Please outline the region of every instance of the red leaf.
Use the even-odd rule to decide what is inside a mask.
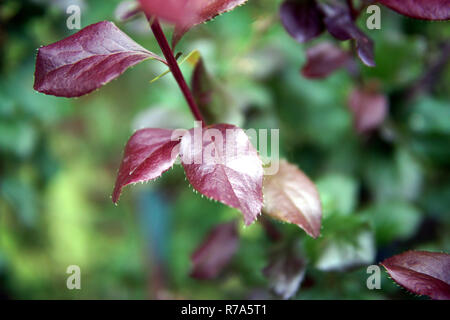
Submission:
[[[172,167],[179,153],[180,136],[174,134],[174,131],[163,129],[143,129],[138,131],[131,137],[126,146],[123,159],[119,171],[112,197],[113,202],[117,204],[122,188],[127,185],[152,180],[158,177],[163,173]]]
[[[322,4],[320,7],[325,17],[324,20],[327,30],[337,39],[343,41],[353,39],[356,41],[358,55],[363,63],[371,67],[375,66],[374,53],[374,46],[373,41],[362,32],[355,24],[351,16],[351,14],[348,8],[340,5],[332,5]]]
[[[104,21],[89,26],[67,38],[50,45],[39,48],[36,64],[34,89],[45,94],[64,97],[78,97],[89,93],[121,75],[126,69],[146,59],[153,58],[165,63],[163,59],[141,47],[120,30],[112,22]]]
[[[307,55],[307,62],[302,69],[302,73],[304,77],[309,78],[324,78],[328,76],[336,70],[344,66],[348,62],[350,57],[348,53],[328,42],[322,42],[313,47],[309,48],[306,53]]]
[[[226,265],[228,265],[238,248],[239,242],[238,233],[235,220],[232,222],[221,224],[212,229],[202,244],[196,250],[191,257],[191,260],[193,264],[193,269],[190,276],[199,279],[212,279],[217,277]]]
[[[305,0],[300,2],[296,1],[288,0],[281,5],[280,12],[281,21],[284,27],[289,34],[300,43],[306,42],[316,37],[322,33],[324,29],[323,19],[322,14],[314,0]]]
[[[262,192],[263,169],[261,160],[244,131],[236,126],[224,124],[218,124],[203,129],[203,137],[196,138],[195,132],[191,137],[183,136],[180,149],[181,159],[188,179],[194,188],[202,194],[241,211],[244,216],[245,224],[250,225],[261,211],[263,199]],[[195,129],[190,131],[192,134]]]
[[[282,159],[279,164],[279,171],[274,175],[269,175],[264,178],[264,213],[282,221],[292,223],[297,225],[304,230],[311,236],[315,238],[319,236],[321,227],[322,209],[319,194],[313,182],[300,170],[295,166]]]
[[[209,0],[206,4],[204,0],[140,0],[143,10],[149,15],[153,15],[169,22],[174,23],[176,27],[172,41],[172,45],[174,48],[176,44],[187,31],[195,25],[200,24],[209,20],[220,14],[224,13],[231,10],[240,5],[244,4],[248,0]]]
[[[353,113],[356,130],[360,133],[366,133],[379,127],[384,121],[388,112],[388,100],[386,96],[370,88],[357,88],[351,92],[348,103],[350,109]]]
[[[380,3],[399,13],[413,18],[429,20],[450,20],[450,1],[446,0],[379,0]]]
[[[446,300],[450,300],[450,255],[445,253],[439,253],[423,251],[408,251],[385,260],[381,263],[395,282],[404,287],[408,290],[416,294],[429,296],[433,299]]]

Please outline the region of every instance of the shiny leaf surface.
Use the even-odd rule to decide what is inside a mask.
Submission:
[[[422,251],[408,251],[385,260],[381,263],[385,268],[393,280],[410,291],[416,294],[429,296],[434,299],[450,300],[450,255],[445,253],[441,253]]]
[[[319,194],[313,182],[300,170],[296,166],[291,164],[284,160],[279,162],[279,171],[274,175],[269,175],[264,178],[264,213],[282,221],[295,224],[304,230],[311,236],[315,238],[319,236],[321,227],[322,209]]]
[[[165,61],[163,59],[141,47],[120,30],[112,22],[104,21],[89,26],[67,38],[39,49],[36,62],[34,89],[45,94],[64,97],[78,97],[89,93],[121,75],[127,69],[149,58]]]
[[[419,19],[432,20],[450,20],[450,1],[446,0],[379,0],[379,4],[380,3],[401,14],[410,17]]]
[[[204,128],[203,137],[196,138],[195,133],[190,136],[183,136],[180,150],[181,158],[187,177],[193,188],[202,194],[241,211],[244,216],[245,224],[250,225],[257,217],[261,210],[263,201],[262,190],[263,170],[261,160],[244,131],[236,126],[224,124],[219,124]],[[196,139],[200,140],[199,144]]]
[[[180,137],[175,135],[173,130],[159,129],[143,129],[136,132],[129,140],[126,146],[123,159],[119,171],[112,197],[113,202],[117,204],[122,188],[127,185],[153,180],[172,167],[178,155],[178,146],[180,142]]]

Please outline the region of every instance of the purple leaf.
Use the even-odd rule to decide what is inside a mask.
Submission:
[[[357,52],[359,57],[364,64],[370,67],[374,67],[376,66],[374,53],[374,45],[373,41],[362,32],[360,31],[358,35],[355,38],[357,48]]]
[[[221,224],[212,229],[202,244],[196,250],[191,257],[193,268],[191,272],[191,277],[199,279],[212,279],[217,277],[220,273],[231,261],[238,248],[239,240],[236,222],[232,220],[232,222]]]
[[[140,0],[141,6],[148,15],[153,15],[159,18],[175,24],[175,31],[172,41],[172,45],[174,48],[176,44],[187,31],[194,26],[205,22],[213,18],[218,15],[232,10],[236,7],[243,4],[248,0],[209,0],[206,4],[204,0]]]
[[[384,121],[388,112],[388,100],[385,95],[379,93],[375,90],[370,88],[357,88],[352,91],[350,95],[348,105],[354,116],[354,122],[356,130],[360,133],[366,133],[379,127]]]
[[[266,175],[264,181],[264,213],[269,215],[284,222],[296,224],[311,236],[315,238],[319,236],[321,227],[322,209],[319,194],[313,182],[300,170],[296,166],[291,164],[284,160],[279,162],[279,171],[274,175]]]
[[[280,296],[284,299],[289,299],[297,292],[304,277],[306,269],[306,265],[305,261],[294,253],[293,250],[287,250],[284,248],[276,253],[270,258],[269,265],[263,269],[263,273],[269,280],[270,285],[276,294]]]
[[[324,29],[324,25],[322,19],[322,14],[317,5],[315,0],[294,1],[288,0],[281,5],[280,12],[281,21],[284,27],[289,34],[300,43],[306,42],[316,37],[322,33]]]
[[[427,295],[433,299],[444,300],[450,300],[450,255],[445,253],[441,253],[422,251],[408,251],[385,260],[381,263],[395,282],[412,292],[419,295]]]
[[[138,131],[131,137],[126,146],[123,159],[119,171],[112,197],[114,203],[118,202],[122,188],[127,185],[152,180],[160,176],[166,171],[172,167],[179,153],[180,135],[175,134],[175,131],[163,129],[143,129]]]
[[[307,49],[307,62],[302,69],[302,75],[307,78],[324,78],[328,76],[336,70],[344,66],[348,62],[350,58],[349,54],[338,47],[328,42],[322,42],[313,47]]]
[[[224,124],[218,124],[203,129],[203,137],[196,137],[195,129],[190,131],[193,135],[183,137],[180,150],[181,158],[187,177],[193,187],[202,194],[241,211],[244,216],[245,224],[250,225],[257,217],[261,210],[263,201],[262,190],[263,170],[261,160],[244,131],[236,126]]]
[[[141,47],[120,30],[112,22],[104,21],[89,26],[67,38],[50,45],[39,48],[36,64],[34,89],[45,94],[64,97],[78,97],[89,93],[121,75],[126,69],[144,60],[151,58],[166,63],[163,59]]]
[[[413,18],[429,20],[450,20],[450,1],[446,0],[379,0],[380,3],[399,13]]]
[[[350,11],[345,6],[339,5],[321,4],[320,8],[324,15],[324,22],[327,29],[329,33],[339,40],[343,41],[353,39],[357,29],[351,16]]]
[[[353,39],[356,41],[358,55],[364,64],[371,67],[375,66],[374,53],[374,45],[372,40],[368,37],[359,29],[358,29],[353,20],[349,8],[339,5],[332,5],[322,4],[320,7],[325,17],[324,20],[327,30],[337,39],[343,41]]]

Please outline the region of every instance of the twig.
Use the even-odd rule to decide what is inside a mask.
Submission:
[[[187,84],[183,75],[175,58],[172,50],[164,34],[159,22],[157,18],[153,18],[149,16],[146,17],[150,23],[152,31],[165,57],[169,67],[183,94],[189,106],[194,117],[197,121],[201,121],[204,126],[205,123],[204,119],[195,101],[191,91]]]

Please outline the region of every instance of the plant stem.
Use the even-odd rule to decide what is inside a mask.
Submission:
[[[164,34],[159,22],[157,18],[153,18],[153,23],[151,17],[147,16],[148,21],[151,23],[151,28],[154,35],[166,59],[168,65],[184,96],[188,104],[195,119],[202,122],[203,126],[205,123],[204,119],[195,101],[191,91],[188,86],[183,75],[175,58],[172,50]]]

